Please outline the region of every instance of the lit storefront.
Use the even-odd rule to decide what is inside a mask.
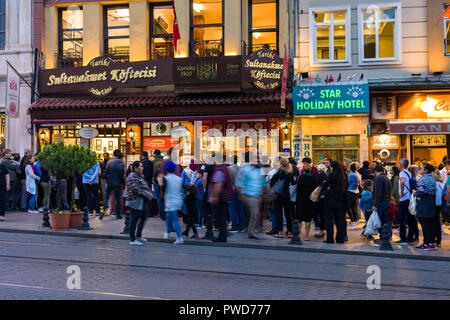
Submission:
[[[316,165],[327,158],[343,162],[347,165],[353,162],[360,162],[368,158],[368,145],[367,130],[369,106],[369,90],[367,82],[353,82],[342,84],[338,83],[325,86],[313,84],[309,84],[294,88],[293,97],[294,114],[293,133],[293,153],[298,162],[302,157],[311,157]]]
[[[399,134],[407,140],[408,149],[408,153],[412,163],[419,165],[424,162],[429,162],[436,166],[440,164],[445,156],[449,155],[450,145],[450,95],[446,94],[433,93],[431,94],[417,94],[409,96],[399,96],[398,119],[390,121],[390,134]]]

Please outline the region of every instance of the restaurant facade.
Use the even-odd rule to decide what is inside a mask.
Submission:
[[[99,160],[107,153],[112,155],[113,150],[120,149],[127,157],[127,163],[138,159],[141,152],[159,150],[166,156],[171,148],[180,148],[181,162],[187,165],[192,157],[203,161],[207,155],[222,151],[228,156],[242,156],[248,149],[270,157],[272,152],[283,151],[277,131],[286,124],[286,109],[291,107],[291,95],[286,98],[287,108],[281,106],[281,93],[283,69],[285,65],[284,55],[286,2],[281,0],[267,1],[191,1],[174,1],[181,38],[177,43],[177,50],[173,46],[174,11],[171,3],[144,1],[124,3],[117,5],[91,2],[75,6],[69,3],[46,6],[46,68],[39,72],[39,87],[40,99],[29,108],[32,122],[36,129],[35,140],[40,149],[47,144],[58,142],[82,145],[96,153]],[[103,22],[100,27],[92,24],[94,18]],[[243,17],[248,23],[240,24]],[[54,32],[52,25],[57,27],[58,32]],[[233,10],[242,14],[232,15]]]

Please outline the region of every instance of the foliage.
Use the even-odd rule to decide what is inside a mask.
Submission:
[[[96,156],[88,149],[82,146],[72,145],[66,146],[61,142],[57,144],[46,145],[40,153],[38,154],[37,159],[41,164],[41,166],[49,171],[51,175],[55,176],[59,179],[64,179],[70,175],[77,173],[83,173],[91,168],[96,164],[97,160]]]

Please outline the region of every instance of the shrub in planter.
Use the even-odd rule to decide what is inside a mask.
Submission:
[[[56,229],[60,230],[69,229],[70,227],[71,214],[67,211],[56,211],[51,213],[50,212],[50,217],[52,228],[52,229]]]

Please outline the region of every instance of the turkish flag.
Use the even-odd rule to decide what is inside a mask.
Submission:
[[[439,25],[440,21],[444,18],[450,18],[450,5],[443,13],[439,18],[437,21],[436,25]]]
[[[174,17],[173,32],[173,43],[175,51],[177,51],[177,41],[181,38],[179,30],[178,24],[175,7],[174,1],[172,2],[173,8]]]

